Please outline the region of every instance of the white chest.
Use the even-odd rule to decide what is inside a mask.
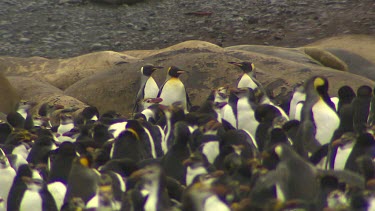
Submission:
[[[346,145],[342,147],[338,147],[335,158],[334,165],[334,169],[337,170],[344,170],[347,160],[349,156],[350,155],[353,148],[353,143],[349,143],[351,144],[346,144]]]
[[[221,109],[221,113],[222,119],[226,120],[228,122],[235,128],[237,128],[236,118],[233,112],[233,110],[231,106],[227,104],[228,105],[226,105]]]
[[[312,109],[314,121],[316,126],[316,133],[315,137],[319,142],[319,143],[323,145],[329,143],[332,137],[335,130],[339,127],[340,121],[340,120],[336,112],[331,109],[323,100],[319,100],[313,107]]]
[[[167,105],[171,105],[176,102],[181,101],[186,108],[186,105],[187,100],[186,97],[186,93],[185,88],[183,83],[178,79],[171,78],[164,86],[161,92],[160,96],[163,100],[162,104]]]
[[[41,211],[43,210],[42,205],[42,199],[38,191],[26,190],[22,199],[20,206],[20,210],[26,210]]]
[[[158,91],[159,93],[159,88],[157,84],[153,78],[151,76],[146,82],[144,89],[144,98],[153,98],[157,97]]]
[[[248,101],[247,98],[241,98],[238,100],[237,109],[237,113],[238,129],[243,129],[249,131],[253,137],[255,137],[255,133],[258,125],[259,124],[255,118],[254,113],[254,111]]]
[[[194,168],[192,168],[189,166],[187,167],[186,178],[186,186],[189,186],[193,181],[196,176],[203,174],[207,174],[207,170],[202,166]]]
[[[244,88],[248,87],[254,89],[258,87],[248,74],[243,74],[243,75],[240,80],[237,86],[239,88]]]

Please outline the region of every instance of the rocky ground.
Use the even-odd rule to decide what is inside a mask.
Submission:
[[[21,57],[40,56],[51,58],[64,58],[101,50],[109,50],[120,51],[136,49],[154,49],[166,47],[187,40],[197,39],[207,41],[223,46],[228,46],[242,44],[262,44],[292,47],[304,45],[322,38],[343,34],[362,34],[375,35],[375,0],[229,0],[148,0],[144,2],[132,5],[110,5],[94,3],[87,0],[0,0],[0,55],[17,56]]]

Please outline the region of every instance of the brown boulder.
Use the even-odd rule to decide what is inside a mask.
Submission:
[[[20,97],[17,92],[16,90],[5,76],[1,73],[0,74],[0,112],[7,114],[8,113],[16,110],[18,102],[20,101]]]
[[[35,78],[35,79],[47,82],[63,90],[81,79],[94,74],[107,71],[119,66],[120,67],[130,62],[138,61],[138,59],[128,55],[111,51],[100,51],[102,52],[97,52],[66,59],[48,59],[40,57],[21,58],[11,57],[0,57],[0,68],[5,76],[22,76]]]
[[[304,48],[306,53],[313,57],[315,59],[319,61],[324,65],[329,67],[333,67],[337,69],[345,69],[351,73],[363,76],[373,80],[375,80],[375,36],[355,35],[346,35],[324,39],[314,43],[310,44]]]
[[[227,63],[230,61],[241,61],[245,60],[254,62],[256,67],[255,71],[260,82],[264,84],[273,94],[278,99],[289,95],[294,85],[314,75],[322,75],[328,78],[330,82],[330,93],[335,96],[338,89],[343,85],[350,85],[355,89],[363,84],[374,86],[374,82],[363,77],[325,67],[313,60],[301,50],[275,47],[253,47],[245,51],[246,46],[226,48],[224,49],[207,42],[197,41],[190,41],[161,50],[145,51],[127,51],[126,53],[143,59],[142,62],[131,63],[120,68],[115,68],[110,71],[99,73],[90,77],[86,77],[65,90],[65,94],[72,96],[88,104],[97,106],[101,112],[112,109],[116,110],[126,115],[130,113],[132,109],[136,93],[138,91],[140,74],[139,70],[142,65],[149,63],[160,66],[164,66],[166,68],[155,73],[154,77],[160,86],[166,78],[166,70],[168,66],[174,65],[191,72],[182,76],[181,79],[184,83],[193,104],[198,105],[204,101],[212,89],[225,84],[235,85],[237,77],[241,72],[238,68]]]
[[[35,80],[35,79],[27,77],[15,76],[8,77],[10,83],[15,89],[19,94],[21,99],[37,103],[38,104],[31,109],[31,113],[37,113],[37,112],[42,104],[47,103],[62,105],[66,108],[76,108],[80,110],[85,107],[87,107],[87,105],[76,99],[70,96],[65,95],[61,90],[45,82]],[[52,121],[53,123],[57,123],[57,116],[59,112],[56,112]]]

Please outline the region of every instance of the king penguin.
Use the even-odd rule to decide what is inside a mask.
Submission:
[[[255,79],[254,68],[254,64],[250,62],[229,62],[229,63],[234,65],[240,67],[243,72],[243,73],[238,80],[238,82],[237,87],[240,88],[245,88],[245,87],[254,89],[258,87],[259,87],[259,81],[258,83]]]
[[[318,145],[322,145],[326,144],[330,142],[333,136],[334,131],[339,127],[340,121],[339,117],[335,110],[332,106],[332,102],[327,102],[328,88],[328,81],[326,78],[319,76],[315,76],[306,81],[305,86],[306,100],[303,106],[301,115],[301,119],[303,131],[303,135],[309,134],[310,138],[308,139],[315,138]],[[310,136],[315,133],[314,137]]]
[[[364,133],[367,129],[367,122],[369,114],[372,94],[372,88],[368,86],[364,85],[358,88],[357,92],[357,96],[353,99],[352,103],[353,109],[353,126],[355,131],[359,134]]]
[[[36,171],[32,169],[27,165],[22,165],[18,169],[16,177],[14,179],[11,189],[10,188],[7,204],[8,205],[7,210],[16,210],[14,211],[23,210],[28,210],[43,211],[50,210],[52,211],[57,210],[54,200],[41,179],[40,175]]]
[[[90,200],[94,198],[97,193],[98,189],[99,179],[100,178],[99,173],[91,168],[92,164],[92,160],[91,156],[85,155],[81,155],[79,158],[74,160],[69,174],[66,194],[64,200],[65,203],[68,203],[75,198],[81,198],[86,205],[87,205]]]
[[[4,205],[0,206],[0,211],[7,207],[7,201],[9,192],[12,185],[12,183],[16,175],[16,171],[12,168],[8,160],[8,159],[2,149],[0,149],[0,174],[2,179],[0,181],[0,199],[1,197],[4,201]],[[0,201],[0,205],[3,204]]]
[[[256,131],[259,124],[259,123],[255,118],[255,112],[256,106],[254,93],[253,89],[249,88],[239,88],[233,91],[238,98],[237,105],[237,129],[243,129],[247,131],[254,137],[256,136]]]
[[[152,73],[158,69],[164,68],[162,67],[155,66],[151,65],[146,65],[142,67],[141,68],[141,81],[140,88],[137,94],[134,107],[133,112],[140,112],[149,107],[151,104],[147,102],[143,101],[143,99],[152,98],[156,98],[158,94],[159,90],[159,88],[157,84],[152,76]]]
[[[179,76],[185,72],[187,72],[175,66],[171,66],[170,68],[169,66],[167,78],[163,85],[161,87],[157,97],[163,99],[162,105],[171,106],[173,103],[178,102],[182,102],[185,112],[186,114],[188,110],[191,106],[191,103],[188,94],[184,85],[180,79],[179,80]]]

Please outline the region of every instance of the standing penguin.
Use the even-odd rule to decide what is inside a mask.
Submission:
[[[0,184],[0,199],[1,197],[4,201],[4,205],[2,206],[0,206],[0,210],[3,210],[2,207],[5,208],[7,207],[7,204],[6,204],[8,197],[9,192],[12,185],[13,180],[16,175],[16,171],[11,167],[7,157],[2,149],[0,149],[0,173],[1,177]],[[0,201],[0,205],[2,204]]]
[[[96,196],[98,189],[99,177],[99,173],[91,168],[92,164],[92,158],[87,155],[82,155],[82,156],[74,160],[72,165],[68,179],[67,191],[65,196],[64,203],[68,203],[76,198],[82,199],[85,204],[89,204],[87,203]]]
[[[175,66],[171,66],[170,68],[169,66],[167,78],[163,85],[161,87],[157,97],[163,99],[162,105],[171,106],[173,103],[178,102],[182,102],[183,107],[186,113],[191,106],[191,103],[188,94],[184,85],[180,79],[179,80],[179,76],[185,72],[187,72]]]
[[[141,68],[141,81],[140,88],[137,94],[134,107],[133,112],[140,112],[149,107],[151,104],[147,102],[143,101],[143,99],[152,98],[156,98],[158,94],[159,90],[159,88],[152,76],[152,73],[158,69],[164,68],[162,67],[158,67],[151,65],[146,65],[142,67]]]
[[[303,106],[301,116],[301,122],[302,136],[304,140],[310,140],[310,142],[313,137],[318,143],[318,145],[322,145],[326,144],[330,142],[334,132],[339,126],[340,120],[338,116],[328,95],[328,81],[326,78],[319,76],[315,76],[306,81],[304,89],[306,94],[306,100]],[[310,151],[314,151],[314,149],[310,147]],[[305,137],[306,134],[310,137]]]
[[[188,145],[191,140],[191,135],[188,126],[185,122],[181,121],[176,123],[174,128],[175,132],[174,142],[172,146],[161,160],[161,164],[167,176],[171,177],[177,180],[182,184],[186,183],[185,182],[186,169],[183,165],[183,161],[190,157],[190,149]]]
[[[240,67],[243,72],[243,75],[240,76],[237,86],[239,88],[245,88],[245,87],[254,89],[258,87],[259,87],[259,81],[258,83],[255,79],[254,68],[254,64],[250,62],[229,62],[229,63],[234,65]]]
[[[252,192],[252,196],[258,193],[266,187],[276,186],[276,193],[278,199],[282,201],[287,201],[293,199],[307,200],[305,201],[310,202],[315,200],[317,196],[319,189],[318,183],[316,177],[316,170],[313,165],[307,162],[294,151],[291,147],[286,145],[282,143],[275,146],[274,150],[280,160],[275,170],[269,172],[264,176],[258,179]]]
[[[247,131],[254,137],[256,136],[256,131],[259,124],[259,123],[255,118],[255,110],[257,105],[255,103],[255,98],[253,89],[249,88],[241,88],[234,90],[234,92],[238,98],[237,105],[237,129],[243,129]]]
[[[56,205],[52,196],[36,171],[32,169],[27,165],[22,165],[18,170],[13,182],[12,186],[9,192],[7,203],[7,210],[18,211],[26,210],[45,211],[52,211],[57,210]]]
[[[371,98],[372,96],[372,88],[368,86],[364,85],[360,87],[359,87],[357,91],[357,96],[353,99],[352,103],[353,109],[353,125],[355,132],[360,133],[358,134],[365,132],[367,128],[367,122],[369,114]]]

